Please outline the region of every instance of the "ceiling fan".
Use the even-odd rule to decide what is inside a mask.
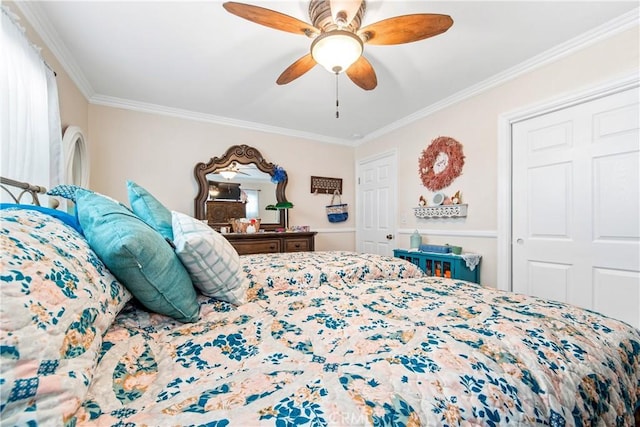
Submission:
[[[232,179],[238,174],[249,176],[249,174],[241,171],[237,163],[236,162],[232,162],[228,167],[217,170],[216,173],[220,174],[223,177],[228,180]]]
[[[383,45],[391,45],[409,43],[438,35],[448,30],[454,22],[449,15],[435,14],[412,14],[393,17],[359,28],[366,8],[366,0],[311,0],[309,6],[310,24],[288,15],[258,6],[235,2],[226,2],[222,5],[228,12],[253,22],[272,28],[296,34],[301,34],[313,39],[309,52],[289,66],[277,79],[277,84],[282,85],[289,83],[306,73],[319,63],[329,71],[336,74],[343,72],[358,86],[366,90],[373,90],[377,85],[377,77],[371,64],[363,55],[364,44]]]

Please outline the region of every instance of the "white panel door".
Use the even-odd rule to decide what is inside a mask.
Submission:
[[[395,247],[395,222],[397,200],[396,187],[396,152],[361,161],[358,168],[358,193],[357,220],[357,251],[365,253],[371,253],[383,255],[392,255]]]
[[[514,291],[567,302],[598,311],[640,327],[640,175],[639,92],[636,88],[513,124],[512,245],[512,287]]]

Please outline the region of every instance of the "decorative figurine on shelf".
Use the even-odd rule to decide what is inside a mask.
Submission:
[[[419,199],[418,205],[421,207],[423,207],[427,205],[427,202],[425,198],[421,195]]]
[[[460,204],[461,202],[461,192],[459,189],[451,198],[452,205],[453,204]]]
[[[256,219],[255,218],[251,218],[253,219],[250,219],[249,224],[246,228],[246,233],[254,233],[258,231],[256,227],[258,223]]]

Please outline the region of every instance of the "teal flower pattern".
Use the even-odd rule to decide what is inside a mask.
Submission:
[[[9,208],[0,210],[0,299],[1,303],[0,364],[2,368],[0,379],[0,417],[3,425],[60,425],[73,426],[90,417],[98,418],[101,413],[96,412],[93,405],[81,406],[87,397],[89,386],[96,377],[95,367],[101,350],[102,338],[116,316],[131,297],[93,252],[84,238],[66,224],[44,212],[19,208]],[[88,415],[86,419],[80,412]]]
[[[3,219],[0,236],[3,248],[0,296],[11,304],[12,316],[4,315],[0,345],[3,373],[0,379],[1,414],[6,425],[131,426],[169,425],[222,427],[263,425],[282,426],[583,426],[600,425],[625,427],[634,424],[634,412],[640,404],[640,331],[594,312],[561,303],[499,291],[466,282],[424,276],[410,263],[398,259],[337,251],[242,256],[244,273],[252,280],[247,303],[238,307],[199,295],[201,319],[188,325],[141,309],[130,297],[76,232],[65,231],[65,226],[37,213],[11,213]]]
[[[599,422],[615,426],[627,426],[636,404],[640,382],[640,331],[595,313],[553,302],[496,291],[475,284],[430,277],[387,279],[306,287],[291,281],[282,282],[275,288],[263,288],[266,299],[257,299],[227,312],[208,310],[200,322],[183,326],[169,319],[143,316],[137,311],[123,311],[107,334],[109,345],[97,371],[113,366],[115,356],[142,338],[154,355],[165,355],[158,364],[154,385],[123,406],[137,409],[125,418],[115,418],[113,400],[97,385],[88,394],[102,411],[99,420],[111,425],[127,422],[135,426],[144,425],[151,415],[170,424],[195,425],[226,423],[230,426],[265,425],[288,426],[370,425],[375,426],[418,426],[593,425]],[[111,334],[123,335],[121,341],[111,339]],[[290,271],[285,262],[281,268]]]
[[[94,324],[97,318],[99,311],[94,308],[89,308],[82,311],[78,320],[72,322],[66,332],[61,351],[61,355],[64,359],[77,357],[81,355],[90,348],[95,338],[96,330]]]
[[[140,345],[133,345],[128,353],[124,355],[116,366],[113,372],[113,392],[115,396],[123,405],[134,401],[142,396],[150,385],[156,379],[158,372],[158,366],[153,353],[148,343],[144,343]]]

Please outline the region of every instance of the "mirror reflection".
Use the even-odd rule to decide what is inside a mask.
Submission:
[[[233,145],[223,156],[211,158],[208,163],[197,163],[193,171],[198,185],[198,193],[194,201],[194,216],[199,219],[206,220],[208,225],[217,229],[230,226],[230,219],[247,218],[260,218],[260,230],[274,231],[285,227],[286,215],[283,209],[275,210],[265,208],[287,201],[285,191],[288,179],[284,170],[273,163],[267,162],[256,148],[245,145]]]
[[[270,175],[259,170],[255,164],[239,165],[234,163],[231,167],[219,169],[212,173],[206,175],[209,189],[209,197],[207,201],[207,219],[215,223],[228,222],[229,218],[260,218],[263,223],[273,223],[279,221],[279,212],[271,210],[266,210],[267,205],[276,205],[276,184],[272,183]],[[220,204],[228,205],[219,207]]]

